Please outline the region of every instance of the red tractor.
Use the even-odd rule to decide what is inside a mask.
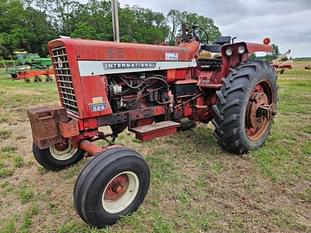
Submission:
[[[120,133],[126,129],[135,134],[137,139],[145,141],[175,133],[179,129],[188,129],[194,127],[196,122],[213,123],[215,127],[215,135],[219,144],[224,150],[237,154],[242,154],[259,147],[265,142],[271,128],[273,119],[276,113],[277,89],[277,81],[274,69],[270,64],[260,61],[249,61],[250,55],[255,52],[272,52],[268,39],[262,44],[239,42],[233,44],[230,37],[221,37],[213,44],[200,42],[195,29],[187,31],[183,30],[181,42],[176,46],[164,46],[129,43],[122,43],[76,39],[57,39],[49,42],[49,50],[55,72],[56,79],[61,105],[56,107],[41,107],[28,110],[33,136],[33,153],[35,158],[44,168],[54,171],[63,169],[79,161],[84,157],[95,156],[86,165],[77,179],[74,190],[74,203],[76,210],[82,219],[91,226],[102,227],[116,223],[120,217],[133,213],[143,201],[147,193],[150,180],[149,168],[141,155],[128,147],[113,145],[102,148],[93,142],[102,138],[113,143]],[[99,128],[106,126],[111,127],[111,133],[105,133]]]

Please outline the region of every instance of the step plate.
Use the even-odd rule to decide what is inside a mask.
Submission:
[[[180,123],[175,122],[171,121],[164,121],[162,122],[156,123],[148,125],[132,128],[129,130],[133,132],[136,134],[136,138],[142,141],[149,141],[157,137],[161,137],[176,133],[178,125],[180,127]]]

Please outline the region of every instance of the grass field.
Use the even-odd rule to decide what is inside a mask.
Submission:
[[[91,229],[78,217],[74,209],[72,193],[75,181],[86,160],[66,170],[56,173],[44,171],[34,160],[31,150],[32,139],[31,132],[26,113],[28,107],[46,104],[58,104],[55,83],[25,83],[21,81],[13,81],[3,76],[0,80],[0,233],[27,233],[50,232],[66,233],[127,232],[153,232],[158,233],[183,232],[311,232],[311,70],[307,71],[303,70],[303,62],[295,62],[296,68],[279,77],[279,111],[270,137],[263,147],[244,156],[240,157],[223,152],[218,146],[212,134],[213,126],[200,124],[198,128],[142,144],[138,142],[126,132],[121,135],[118,142],[133,148],[145,156],[151,170],[151,186],[145,201],[137,213],[124,219],[112,227],[103,230]]]

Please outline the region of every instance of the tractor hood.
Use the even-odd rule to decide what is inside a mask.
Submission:
[[[121,43],[106,41],[87,40],[81,39],[61,38],[52,41],[48,44],[50,49],[53,48],[63,46],[67,48],[67,50],[71,50],[70,52],[75,54],[77,60],[94,60],[107,61],[105,60],[114,61],[190,61],[195,58],[199,50],[199,42],[195,41],[190,41],[192,42],[182,44],[179,46],[172,46],[154,45],[134,43]]]

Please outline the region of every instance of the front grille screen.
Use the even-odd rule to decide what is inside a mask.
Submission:
[[[75,113],[79,113],[75,94],[72,81],[72,78],[68,61],[65,47],[57,47],[52,49],[52,58],[53,64],[56,74],[56,79],[63,105],[63,107],[70,111]]]

